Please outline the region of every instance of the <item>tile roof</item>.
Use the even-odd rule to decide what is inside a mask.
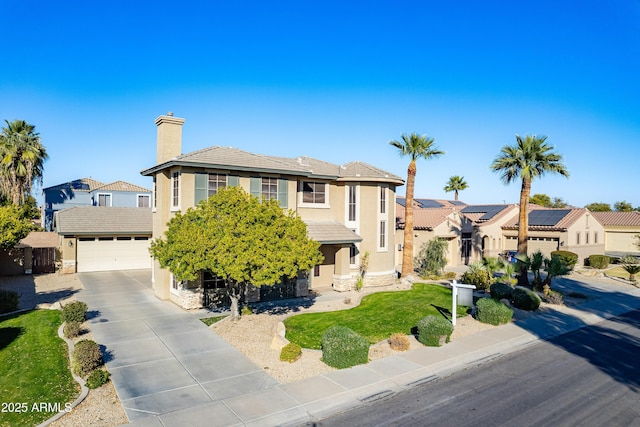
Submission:
[[[49,187],[43,189],[43,191],[50,190],[67,190],[89,192],[97,188],[106,185],[99,181],[95,180],[91,178],[81,178],[76,180],[61,184],[56,185]]]
[[[517,213],[518,204],[510,204],[508,205],[481,205],[486,208],[503,206],[506,207],[495,214],[495,215],[488,219],[480,219],[487,213],[485,212],[462,213],[467,219],[478,225],[487,225],[494,224],[498,222],[502,221],[508,216],[513,214],[514,208]],[[477,206],[475,205],[468,205],[468,207]]]
[[[130,192],[134,192],[139,193],[146,192],[150,193],[152,191],[148,189],[134,184],[119,180],[112,183],[101,186],[93,189],[99,191],[113,191]]]
[[[150,208],[118,207],[75,206],[55,213],[55,229],[59,234],[68,235],[145,234],[152,234],[152,212]]]
[[[195,166],[230,170],[279,173],[294,175],[343,180],[376,181],[391,182],[401,186],[404,182],[400,177],[363,162],[351,162],[342,166],[303,156],[295,158],[289,158],[261,155],[230,147],[213,146],[178,156],[170,161],[142,171],[142,175],[150,175],[159,170],[175,165]]]
[[[440,199],[414,198],[414,208],[424,208],[426,209],[433,208],[429,205],[442,205],[435,208],[444,208],[442,207],[451,208],[459,208],[461,209],[467,206],[465,202]],[[401,196],[397,196],[396,201],[399,205],[404,207],[406,203],[406,198]],[[423,205],[427,206],[421,206],[421,200]]]
[[[636,227],[640,226],[640,212],[635,211],[631,212],[590,212],[603,226],[623,226]]]
[[[323,244],[354,243],[362,241],[362,238],[344,225],[337,222],[323,221],[305,221],[309,237]]]
[[[28,235],[20,241],[17,247],[22,248],[26,247],[39,248],[46,248],[57,247],[59,238],[57,233],[53,232],[41,232],[33,231]]]
[[[584,208],[560,208],[556,209],[552,208],[547,208],[536,205],[529,205],[529,214],[533,211],[546,210],[569,211],[566,215],[561,218],[553,225],[529,225],[529,230],[544,231],[564,231],[576,222],[581,217],[589,211]],[[518,229],[519,216],[517,213],[501,227],[504,229]]]

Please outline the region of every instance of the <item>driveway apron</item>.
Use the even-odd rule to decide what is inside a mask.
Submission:
[[[151,270],[136,270],[87,273],[78,274],[84,288],[76,297],[88,305],[88,321],[95,340],[101,345],[107,366],[118,395],[130,421],[201,406],[275,386],[277,382],[247,358],[212,331],[193,314],[183,310],[170,302],[157,299],[151,289]]]

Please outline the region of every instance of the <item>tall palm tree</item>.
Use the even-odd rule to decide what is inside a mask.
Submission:
[[[433,146],[435,139],[426,137],[426,135],[420,136],[415,133],[409,134],[405,134],[401,135],[402,141],[392,140],[388,143],[398,149],[399,155],[403,157],[409,156],[411,160],[408,167],[406,189],[405,219],[403,252],[402,275],[404,277],[413,273],[413,207],[416,166],[416,160],[422,158],[427,160],[445,153]]]
[[[34,182],[42,182],[43,164],[48,157],[45,148],[41,143],[39,135],[35,130],[35,126],[30,124],[23,120],[15,120],[11,122],[5,120],[6,125],[0,135],[0,191],[16,205],[24,205],[25,198],[30,194]]]
[[[517,248],[518,254],[526,256],[528,247],[527,243],[528,233],[528,208],[532,181],[548,173],[556,173],[569,178],[569,173],[562,161],[562,155],[553,152],[554,147],[546,143],[547,136],[538,137],[534,135],[529,135],[524,138],[516,135],[517,144],[510,146],[504,146],[499,154],[491,165],[492,170],[501,174],[501,179],[505,185],[520,179],[521,183],[518,230],[518,244]],[[521,265],[518,283],[522,285],[528,285],[528,279],[526,269],[526,263],[518,263]]]
[[[468,184],[464,181],[464,177],[455,176],[450,177],[448,182],[444,188],[445,192],[454,192],[455,200],[458,201],[459,190],[460,192],[468,188]]]

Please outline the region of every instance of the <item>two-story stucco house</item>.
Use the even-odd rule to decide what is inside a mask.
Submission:
[[[309,236],[321,243],[324,262],[308,273],[308,288],[330,288],[340,291],[350,289],[355,283],[362,255],[369,253],[369,266],[365,279],[365,286],[393,283],[396,277],[394,246],[395,212],[395,188],[404,183],[400,177],[364,163],[356,162],[338,165],[307,157],[286,158],[255,154],[234,148],[214,146],[181,155],[183,119],[170,114],[156,118],[157,132],[157,165],[140,173],[153,178],[153,238],[163,237],[168,222],[176,212],[184,211],[226,186],[240,186],[252,195],[278,200],[283,208],[296,211],[307,224]],[[218,286],[216,279],[203,272],[201,280],[194,283],[178,283],[169,272],[154,262],[153,273],[153,288],[157,297],[171,300],[182,307],[189,308],[202,306],[206,288]],[[307,287],[296,290],[296,295],[303,295]],[[260,299],[254,291],[252,300]]]

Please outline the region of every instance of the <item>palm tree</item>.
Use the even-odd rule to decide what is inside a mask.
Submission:
[[[532,181],[537,178],[547,173],[556,173],[569,178],[569,173],[562,161],[562,155],[553,152],[554,147],[546,143],[547,136],[537,137],[533,135],[529,135],[524,138],[516,135],[517,144],[510,146],[504,146],[499,154],[491,165],[492,170],[501,174],[501,180],[506,184],[521,179],[518,231],[518,254],[527,255],[528,208]],[[521,285],[528,285],[527,271],[521,266],[517,282]]]
[[[468,188],[468,184],[464,181],[464,177],[456,176],[452,176],[444,188],[445,192],[454,192],[455,200],[458,201],[459,190],[460,192]]]
[[[25,198],[30,194],[34,182],[42,182],[43,164],[48,157],[45,148],[41,143],[39,135],[35,130],[35,126],[30,124],[23,120],[15,120],[11,122],[5,120],[6,125],[0,135],[0,192],[15,204],[20,205],[24,204]]]
[[[403,277],[413,273],[413,207],[416,166],[416,160],[422,158],[427,160],[445,153],[433,146],[435,140],[424,135],[420,136],[415,133],[401,135],[402,142],[394,140],[388,143],[397,148],[401,157],[409,156],[411,160],[408,167],[407,176],[405,215],[402,274]]]

